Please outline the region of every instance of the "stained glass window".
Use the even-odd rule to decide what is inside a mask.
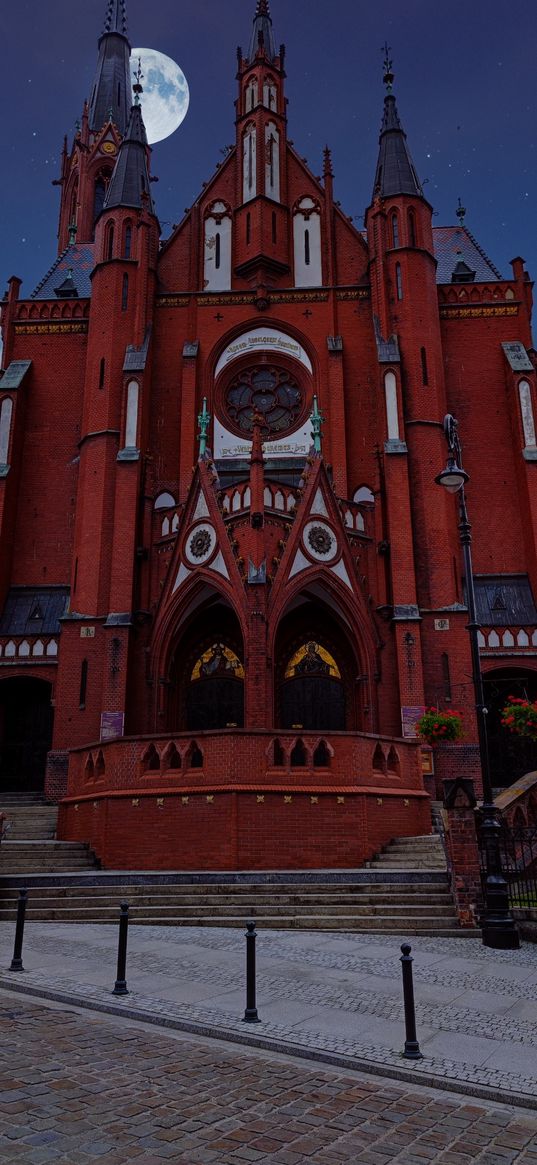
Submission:
[[[290,430],[296,422],[303,408],[302,396],[298,383],[287,370],[271,365],[262,365],[244,370],[236,376],[226,393],[226,403],[228,416],[233,425],[243,433],[252,433],[253,417],[256,412],[262,415],[267,428],[271,434],[278,434]]]

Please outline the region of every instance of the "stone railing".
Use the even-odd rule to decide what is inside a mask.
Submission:
[[[499,654],[507,652],[510,654],[524,652],[534,653],[537,649],[537,628],[533,626],[520,626],[514,625],[507,627],[496,626],[492,627],[482,627],[478,634],[478,640],[481,653],[495,652]]]
[[[44,635],[36,635],[34,636],[20,636],[4,637],[0,639],[0,660],[3,664],[38,663],[56,663],[58,654],[58,636]]]

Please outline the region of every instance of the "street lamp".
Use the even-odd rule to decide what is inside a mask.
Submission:
[[[463,552],[469,621],[467,626],[470,638],[473,682],[483,789],[480,832],[485,863],[484,910],[482,917],[483,944],[498,949],[519,949],[519,935],[509,908],[508,888],[502,867],[500,840],[501,828],[493,795],[490,770],[487,725],[487,709],[485,705],[478,638],[479,626],[476,614],[476,604],[471,552],[471,527],[466,506],[465,485],[470,478],[462,466],[462,452],[458,432],[458,421],[449,413],[444,419],[444,431],[448,447],[448,459],[446,467],[435,479],[437,484],[458,495],[459,507],[459,534]]]

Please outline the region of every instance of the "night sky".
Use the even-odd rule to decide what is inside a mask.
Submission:
[[[416,167],[440,225],[453,224],[459,195],[468,211],[466,223],[503,274],[510,275],[509,259],[522,254],[533,277],[537,277],[537,126],[535,62],[537,43],[537,6],[533,0],[475,0],[459,5],[417,0],[271,0],[276,43],[286,42],[289,109],[289,135],[316,175],[320,173],[323,146],[328,143],[333,151],[336,197],[358,224],[371,197],[383,100],[381,45],[389,39],[396,76],[394,89]],[[24,278],[23,294],[29,294],[55,258],[59,190],[50,184],[58,175],[63,133],[71,140],[84,98],[90,94],[106,0],[4,0],[2,54],[4,73],[2,126],[0,133],[3,178],[0,197],[0,292],[11,273]],[[160,180],[153,190],[164,238],[196,197],[234,136],[236,45],[248,46],[256,0],[128,0],[130,43],[160,49],[181,64],[190,85],[191,105],[185,122],[171,138],[154,146],[152,168]]]

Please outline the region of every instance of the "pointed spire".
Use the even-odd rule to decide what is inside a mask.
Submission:
[[[268,59],[274,60],[276,56],[276,51],[271,17],[268,0],[257,0],[256,11],[253,22],[253,27],[248,57],[250,62],[254,61],[262,47]]]
[[[127,27],[126,0],[108,0],[107,8],[105,16],[103,35],[109,33],[118,33],[127,38]]]
[[[141,105],[137,103],[132,106],[126,133],[121,145],[104,204],[104,210],[109,210],[114,207],[123,207],[144,208],[154,214],[154,209],[150,188],[147,155],[148,142],[145,127],[143,122]]]
[[[132,97],[132,86],[130,72],[130,46],[127,35],[126,0],[108,0],[103,32],[99,40],[99,54],[95,79],[90,101],[89,114],[89,126],[92,131],[97,132],[111,119],[121,134],[125,134]]]
[[[373,197],[390,197],[401,194],[417,197],[423,197],[423,192],[408,148],[406,136],[401,123],[392,89],[394,77],[389,45],[385,44],[382,49],[385,54],[384,65],[384,83],[386,87],[383,119],[379,141],[380,147],[373,193]]]
[[[328,145],[324,148],[323,155],[323,176],[326,180],[326,178],[333,178],[332,159],[331,151]]]

